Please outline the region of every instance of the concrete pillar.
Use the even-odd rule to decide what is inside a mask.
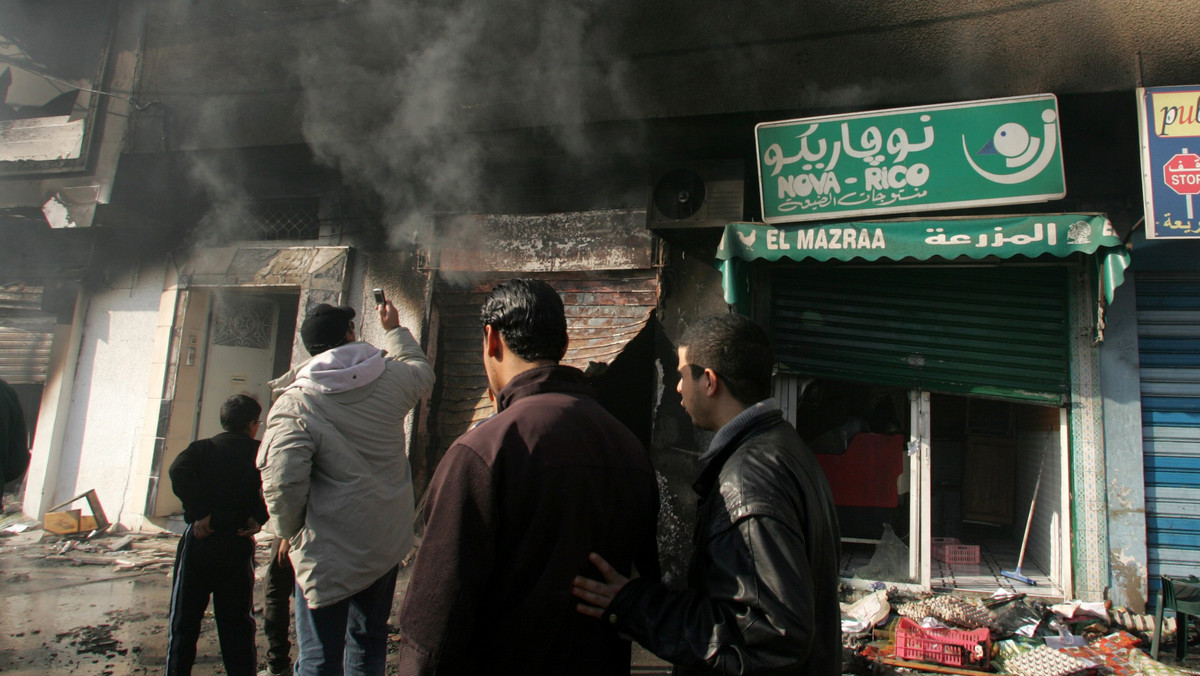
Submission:
[[[39,520],[54,503],[64,439],[71,413],[72,396],[85,323],[91,297],[81,288],[77,293],[71,325],[55,325],[52,348],[45,382],[27,477],[22,512]]]

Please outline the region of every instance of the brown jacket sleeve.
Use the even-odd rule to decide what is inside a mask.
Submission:
[[[443,662],[468,653],[470,648],[465,642],[473,633],[473,623],[495,560],[495,498],[490,467],[469,447],[457,443],[449,449],[433,475],[424,512],[424,532],[399,618],[400,641],[400,674],[434,674]]]

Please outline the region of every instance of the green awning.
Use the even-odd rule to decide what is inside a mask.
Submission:
[[[1129,254],[1108,219],[1103,214],[1042,214],[998,217],[910,219],[835,223],[819,225],[772,225],[740,222],[727,224],[717,255],[722,275],[726,302],[734,306],[741,301],[747,281],[739,272],[735,260],[810,260],[823,261],[933,259],[1037,257],[1046,254],[1063,257],[1076,253],[1094,254],[1105,298],[1110,304],[1129,264]]]

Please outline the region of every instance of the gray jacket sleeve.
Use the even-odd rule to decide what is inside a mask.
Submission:
[[[402,415],[406,415],[418,402],[432,391],[434,380],[434,371],[424,352],[407,328],[398,327],[387,332],[384,339],[385,358],[394,363],[393,368],[399,367],[402,384],[402,394],[395,403]]]
[[[278,536],[290,539],[303,527],[304,523],[315,444],[307,429],[299,407],[285,395],[272,406],[267,423],[267,430],[261,443],[258,464],[261,473],[264,498]]]

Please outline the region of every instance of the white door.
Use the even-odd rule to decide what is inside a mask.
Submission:
[[[196,438],[208,438],[222,431],[219,418],[221,404],[229,397],[236,394],[248,394],[262,405],[264,416],[270,405],[270,391],[268,383],[273,375],[279,306],[271,298],[255,294],[228,291],[216,293],[211,316],[203,385]]]

